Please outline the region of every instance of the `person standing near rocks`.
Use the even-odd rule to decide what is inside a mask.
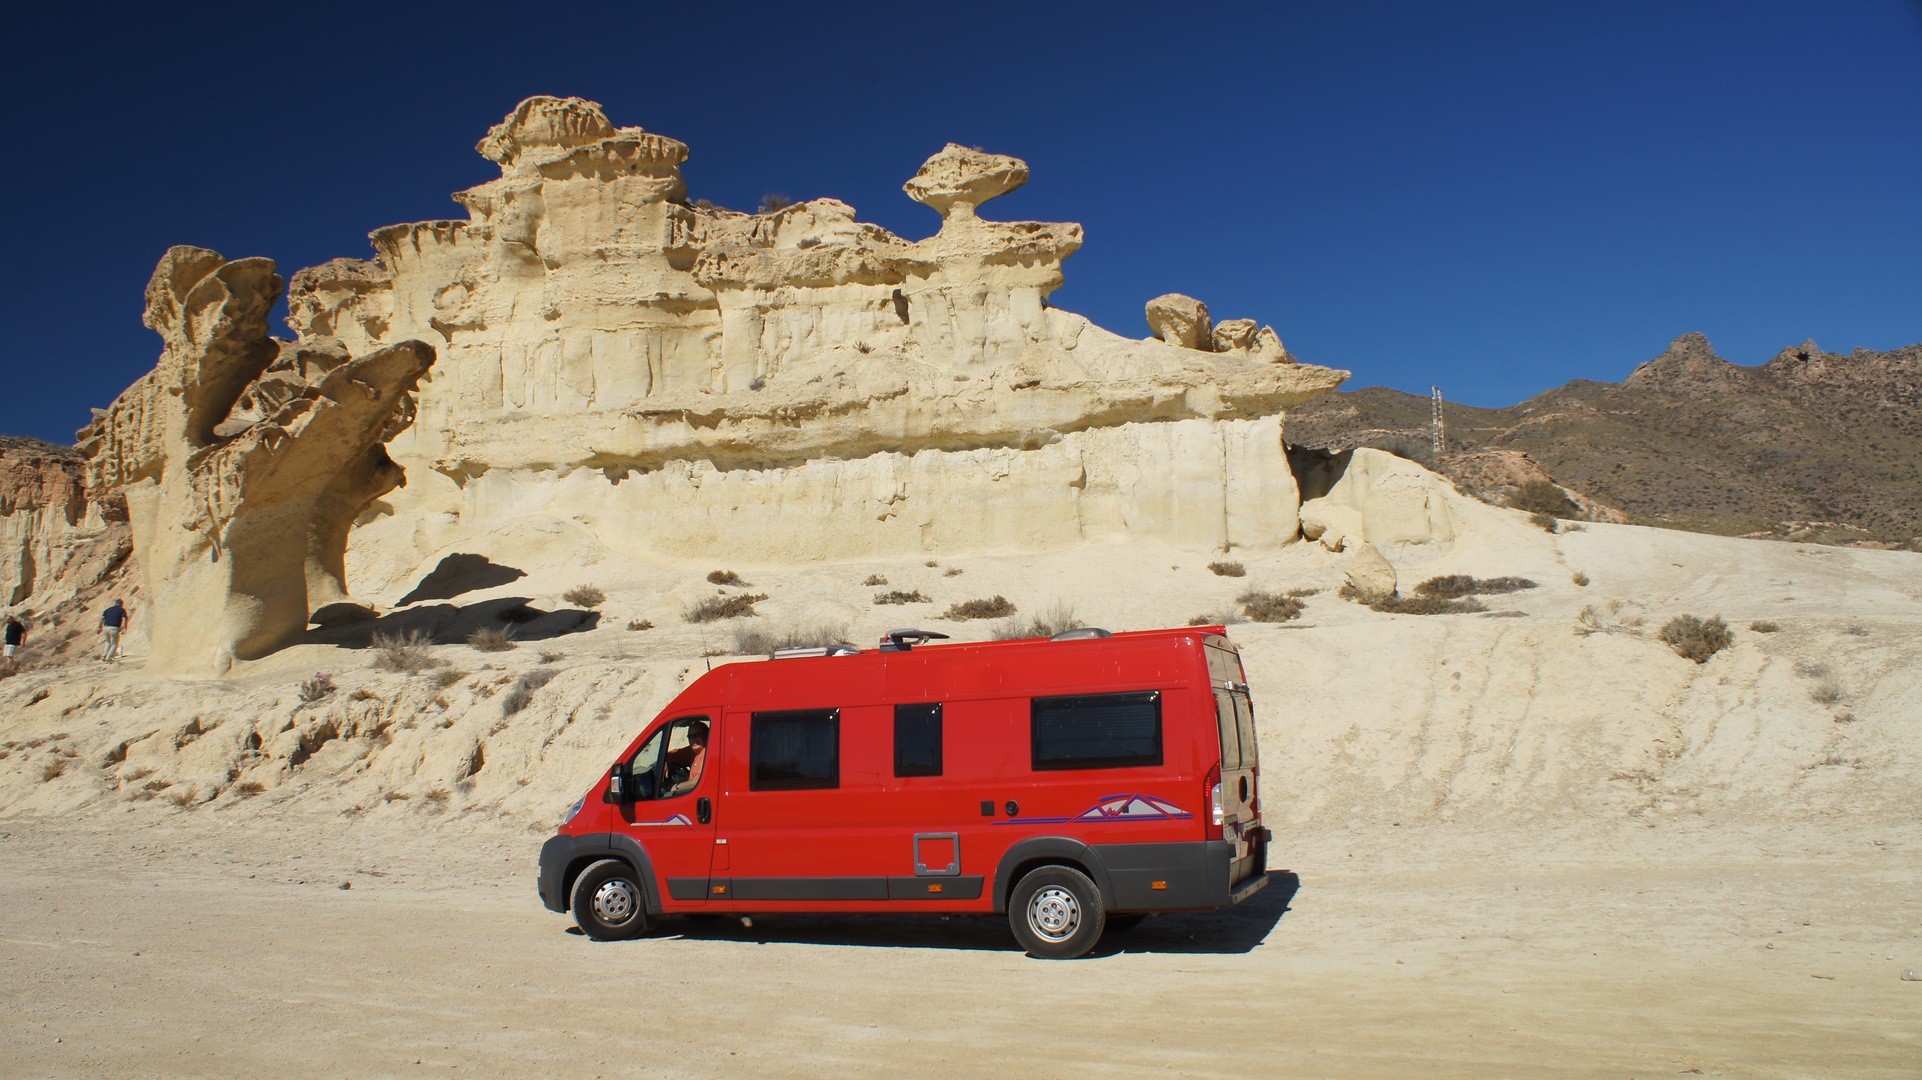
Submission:
[[[22,620],[15,614],[9,613],[4,622],[4,657],[8,668],[15,667],[15,656],[17,651],[24,643],[27,628]]]
[[[103,612],[101,618],[101,626],[105,639],[105,644],[102,657],[103,662],[110,662],[118,659],[121,654],[120,641],[122,632],[130,622],[131,615],[117,597],[110,607]]]

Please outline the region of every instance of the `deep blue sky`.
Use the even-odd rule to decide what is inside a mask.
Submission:
[[[1479,405],[1506,405],[1576,377],[1617,381],[1683,331],[1705,331],[1726,358],[1750,365],[1810,336],[1832,351],[1922,342],[1922,5],[1914,0],[1433,3],[1012,4],[510,4],[140,5],[109,11],[74,3],[37,4],[9,16],[0,64],[11,107],[0,195],[14,217],[0,291],[0,432],[61,440],[153,364],[159,340],[140,324],[143,285],[164,248],[181,242],[276,259],[285,273],[338,256],[368,257],[366,232],[389,223],[461,216],[447,194],[499,175],[471,146],[523,97],[541,92],[600,100],[612,119],[687,141],[690,195],[750,210],[766,192],[843,198],[869,219],[916,239],[939,221],[899,191],[924,158],[952,140],[1027,159],[1030,184],[988,206],[987,217],[1084,222],[1087,239],[1053,302],[1123,334],[1145,335],[1144,301],[1169,290],[1201,297],[1216,316],[1270,321],[1302,360],[1353,369],[1351,386],[1386,385]]]

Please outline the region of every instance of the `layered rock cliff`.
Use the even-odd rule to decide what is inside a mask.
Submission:
[[[903,186],[908,195],[941,214],[941,230],[918,243],[857,219],[853,207],[825,198],[754,216],[688,202],[679,171],[687,146],[638,128],[616,128],[593,102],[542,97],[526,100],[476,147],[503,170],[499,179],[455,195],[469,219],[393,226],[373,233],[375,260],[337,260],[292,276],[288,318],[303,344],[337,342],[355,356],[410,337],[434,343],[440,359],[419,389],[419,421],[388,446],[410,483],[363,514],[348,551],[349,571],[390,590],[455,548],[523,559],[555,544],[603,547],[645,558],[823,559],[903,552],[1042,548],[1145,535],[1197,547],[1274,546],[1296,538],[1296,495],[1279,434],[1282,412],[1342,381],[1347,373],[1295,363],[1272,332],[1229,324],[1220,350],[1207,326],[1197,347],[1124,338],[1047,304],[1082,236],[1078,224],[984,220],[980,206],[1028,179],[1020,160],[948,145]]]

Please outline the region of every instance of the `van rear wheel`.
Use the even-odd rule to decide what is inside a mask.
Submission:
[[[1009,900],[1009,919],[1014,936],[1032,957],[1052,959],[1071,959],[1087,954],[1099,940],[1105,928],[1105,915],[1098,889],[1084,873],[1066,866],[1044,866],[1033,870],[1018,882]]]
[[[633,871],[622,860],[604,859],[591,864],[577,877],[571,895],[570,904],[578,926],[593,940],[616,940],[634,937],[646,929],[647,924],[643,891]]]

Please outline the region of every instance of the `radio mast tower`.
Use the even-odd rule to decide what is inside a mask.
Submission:
[[[1432,433],[1433,449],[1437,455],[1442,454],[1445,444],[1445,434],[1443,412],[1443,396],[1439,388],[1431,385],[1432,419]]]

